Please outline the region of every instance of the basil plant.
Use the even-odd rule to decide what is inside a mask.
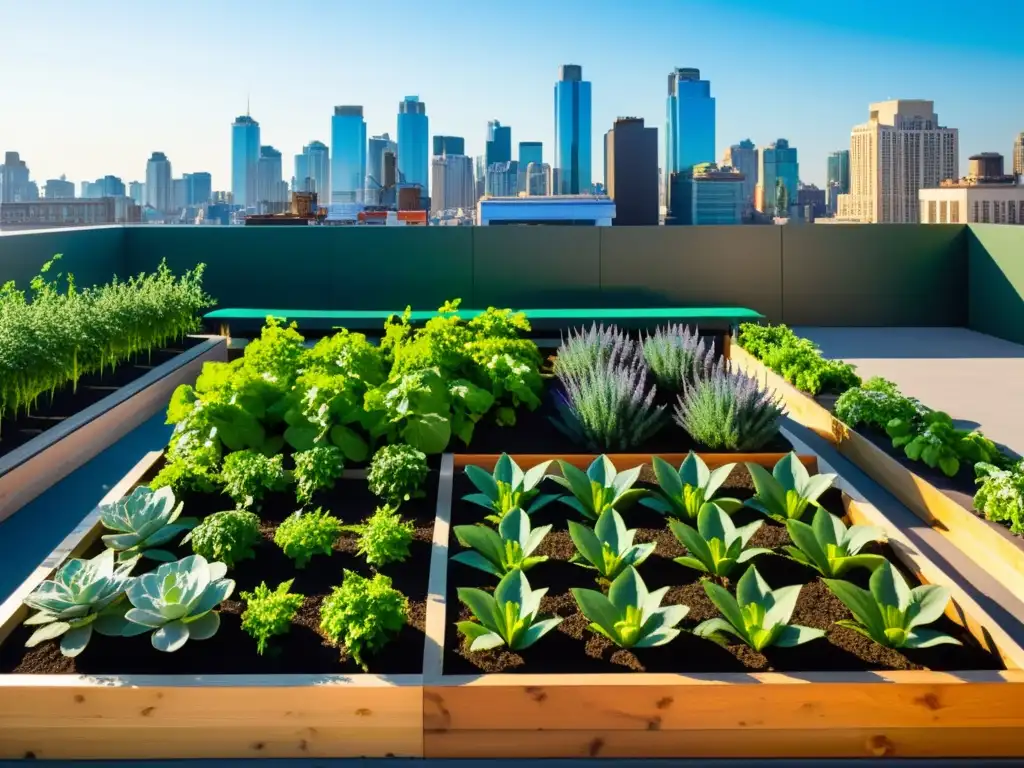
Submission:
[[[872,570],[886,562],[884,556],[873,554],[860,554],[860,550],[869,543],[882,541],[886,538],[883,530],[875,526],[857,525],[847,528],[839,517],[820,507],[815,513],[811,525],[798,520],[788,520],[786,524],[789,535],[795,546],[783,547],[790,558],[814,569],[826,577],[839,578],[849,570],[858,567]]]
[[[736,567],[759,555],[771,553],[770,549],[746,546],[764,521],[756,521],[737,529],[731,519],[716,501],[704,504],[698,515],[696,528],[674,519],[669,522],[670,529],[679,541],[686,547],[688,554],[674,559],[675,563],[718,577],[729,577]]]
[[[613,508],[603,510],[593,530],[572,520],[568,522],[570,536],[586,566],[596,569],[600,577],[610,581],[616,578],[625,568],[638,566],[652,554],[655,548],[655,542],[633,544],[636,530],[627,528],[620,514]]]

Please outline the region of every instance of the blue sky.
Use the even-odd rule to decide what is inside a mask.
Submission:
[[[430,0],[278,2],[267,0],[182,0],[166,5],[145,0],[0,0],[0,72],[6,73],[0,95],[0,150],[19,150],[38,181],[64,174],[76,182],[112,173],[127,181],[144,178],[145,161],[154,149],[167,152],[175,172],[211,171],[216,190],[229,186],[230,123],[245,111],[247,94],[264,139],[285,154],[285,175],[292,175],[291,157],[313,138],[328,142],[330,117],[334,104],[364,104],[369,134],[395,132],[397,105],[406,94],[417,94],[426,102],[431,134],[464,135],[469,155],[482,153],[487,119],[511,125],[513,141],[542,140],[546,161],[553,158],[553,86],[560,63],[577,63],[593,86],[593,178],[603,177],[603,135],[617,115],[637,115],[664,131],[666,76],[674,66],[699,66],[717,99],[717,154],[747,136],[760,146],[784,136],[798,148],[802,180],[822,185],[828,151],[849,146],[850,127],[866,119],[868,102],[893,98],[932,98],[942,123],[960,129],[962,173],[969,155],[983,150],[1010,153],[1014,133],[1024,130],[1024,45],[1012,35],[1024,27],[1024,6],[1015,0],[968,4],[938,1],[782,2],[667,0]],[[998,48],[990,42],[1002,34],[1006,42]]]

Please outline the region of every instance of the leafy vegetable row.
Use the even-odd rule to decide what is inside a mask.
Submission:
[[[808,339],[798,336],[786,325],[762,325],[754,323],[740,324],[738,341],[741,347],[795,387],[812,395],[823,393],[840,394],[851,387],[859,386],[861,382],[852,365],[836,360],[825,359],[816,345]]]

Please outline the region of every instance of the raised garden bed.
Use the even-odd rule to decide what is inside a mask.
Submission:
[[[942,583],[952,587],[953,601],[935,627],[960,639],[963,645],[902,652],[882,648],[833,622],[849,616],[847,610],[807,568],[774,555],[761,555],[755,562],[770,585],[804,584],[792,621],[827,630],[826,638],[792,648],[775,648],[759,653],[737,643],[721,646],[685,632],[665,646],[633,651],[621,649],[591,631],[567,588],[595,588],[594,573],[566,561],[574,548],[563,522],[576,514],[560,504],[548,505],[531,517],[531,524],[552,523],[554,528],[536,553],[551,557],[528,571],[533,588],[549,587],[540,611],[565,620],[528,650],[470,652],[452,622],[468,619],[454,588],[493,585],[496,580],[449,558],[463,548],[451,534],[451,527],[480,520],[480,511],[460,498],[469,489],[458,473],[464,465],[493,466],[497,456],[454,456],[455,474],[449,515],[440,510],[434,548],[449,548],[446,565],[433,560],[424,693],[424,754],[428,757],[824,757],[1018,754],[1012,728],[1021,718],[1003,719],[1004,707],[1022,695],[1024,653],[941,571],[913,549],[876,509],[837,492],[824,495],[821,503],[853,524],[881,525],[889,531],[889,543],[874,550],[892,559],[912,583]],[[657,541],[655,554],[636,568],[650,588],[672,585],[662,604],[684,604],[691,607],[681,626],[687,629],[717,613],[692,572],[670,560],[684,551],[658,515],[640,506],[623,513],[628,526],[639,530],[635,541]],[[770,522],[756,533],[750,545],[776,547],[787,542],[785,529]],[[738,467],[727,482],[728,497],[749,498],[749,475]],[[735,459],[773,466],[778,456],[703,456],[710,468]],[[619,470],[650,459],[644,455],[615,457]],[[549,456],[515,457],[524,470]],[[574,456],[568,462],[585,469],[593,456]],[[736,523],[746,522],[747,511],[736,512]]]
[[[825,394],[813,396],[799,390],[734,342],[729,351],[735,366],[753,376],[777,393],[786,405],[789,416],[831,443],[847,458],[897,498],[904,505],[1018,594],[1024,594],[1024,538],[1011,533],[1006,526],[987,520],[974,509],[973,499],[977,488],[971,466],[965,461],[954,477],[948,477],[939,468],[932,468],[923,462],[908,459],[902,449],[893,447],[891,437],[867,427],[851,429],[834,415],[835,395]]]

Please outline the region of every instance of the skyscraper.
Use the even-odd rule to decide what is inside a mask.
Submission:
[[[643,118],[624,118],[617,119],[605,136],[605,183],[608,195],[615,201],[616,215],[613,221],[613,226],[634,225],[657,225],[659,221],[658,184],[658,152],[657,129],[653,127],[645,127]]]
[[[553,194],[553,180],[552,169],[548,163],[542,163],[530,162],[524,170],[520,170],[520,174],[525,180],[523,191],[529,196],[549,196]]]
[[[419,96],[408,96],[400,103],[397,121],[398,143],[398,169],[406,184],[419,184],[422,188],[422,196],[429,194],[429,161],[430,157],[429,126],[425,103],[419,100]]]
[[[700,163],[693,167],[690,172],[684,174],[692,188],[690,195],[690,210],[687,215],[688,223],[695,225],[736,225],[741,223],[744,205],[743,196],[743,175],[735,169],[721,169],[714,163]]]
[[[188,189],[187,205],[204,205],[211,201],[212,195],[212,178],[210,173],[206,172],[197,172],[193,173],[184,173],[183,178],[187,181]]]
[[[486,180],[487,194],[502,197],[516,196],[518,188],[518,161],[511,161],[494,163],[488,167]]]
[[[391,139],[388,133],[370,137],[368,144],[367,165],[366,201],[373,204],[377,201],[380,189],[385,186],[384,158],[385,153],[389,152],[396,157],[398,150],[397,143]]]
[[[592,159],[591,146],[591,82],[582,80],[582,67],[578,65],[561,65],[559,80],[555,85],[554,93],[555,148],[553,169],[558,179],[557,194],[580,194],[590,192]]]
[[[433,136],[433,156],[450,155],[465,155],[465,143],[464,138],[452,136]]]
[[[308,155],[304,152],[294,155],[294,169],[292,181],[292,192],[308,192],[311,182],[309,176],[308,165]]]
[[[434,211],[461,209],[467,210],[473,208],[476,201],[472,159],[462,154],[448,153],[434,154],[431,163],[432,168],[431,191],[431,206]]]
[[[727,149],[723,157],[722,166],[731,167],[743,175],[742,188],[744,203],[744,214],[749,213],[754,207],[755,190],[759,179],[758,172],[758,152],[753,142],[749,138],[743,140]]]
[[[231,187],[234,203],[245,208],[253,206],[258,202],[258,172],[260,137],[260,125],[247,114],[237,117],[232,126],[232,170]]]
[[[0,202],[10,203],[15,202],[27,202],[36,198],[32,195],[29,169],[26,163],[20,157],[18,152],[5,152],[3,165],[0,165]]]
[[[1016,136],[1013,147],[1012,164],[1012,174],[1018,177],[1024,175],[1024,130]]]
[[[55,179],[47,180],[44,188],[44,199],[74,199],[74,183],[67,180],[63,174],[59,179]]]
[[[700,70],[696,68],[676,68],[668,77],[667,116],[665,141],[666,151],[666,164],[664,175],[667,185],[672,173],[687,173],[697,164],[715,162],[716,103],[710,92],[710,81],[700,79]]]
[[[173,207],[172,186],[172,176],[171,163],[163,152],[154,152],[147,163],[145,189],[147,205],[160,212],[169,212]]]
[[[304,146],[302,154],[296,156],[296,176],[298,180],[299,187],[297,191],[316,192],[319,206],[330,203],[330,154],[327,145],[315,140]],[[299,174],[300,170],[304,171],[300,178]]]
[[[132,181],[129,185],[129,195],[135,204],[141,206],[146,205],[145,186],[144,182]]]
[[[264,145],[260,147],[260,154],[258,166],[258,187],[257,198],[259,203],[281,204],[287,201],[281,197],[280,189],[283,173],[281,152],[272,146]]]
[[[958,129],[941,127],[932,100],[891,100],[869,104],[869,122],[854,127],[851,132],[850,163],[850,193],[839,196],[838,217],[843,220],[867,223],[918,223],[920,215],[920,189],[938,187],[943,180],[959,178],[958,163],[959,148]]]
[[[850,150],[837,150],[830,153],[827,159],[827,176],[826,191],[828,209],[834,214],[838,211],[838,194],[848,194],[850,190]]]
[[[367,149],[366,124],[363,118],[363,107],[359,105],[335,106],[331,122],[330,177],[331,190],[330,203],[363,202],[365,198],[364,192],[367,162]]]
[[[511,161],[512,155],[511,126],[501,126],[501,122],[495,119],[488,122],[485,155],[485,169],[494,163],[501,163]]]
[[[542,142],[534,141],[519,141],[518,160],[521,169],[524,169],[530,162],[539,164],[543,163],[543,147]]]
[[[781,138],[766,147],[760,149],[759,154],[757,199],[760,204],[759,211],[781,217],[789,216],[788,206],[796,204],[798,198],[799,168],[796,148],[790,146],[786,139]],[[777,197],[780,180],[786,191],[785,210],[780,209]]]

